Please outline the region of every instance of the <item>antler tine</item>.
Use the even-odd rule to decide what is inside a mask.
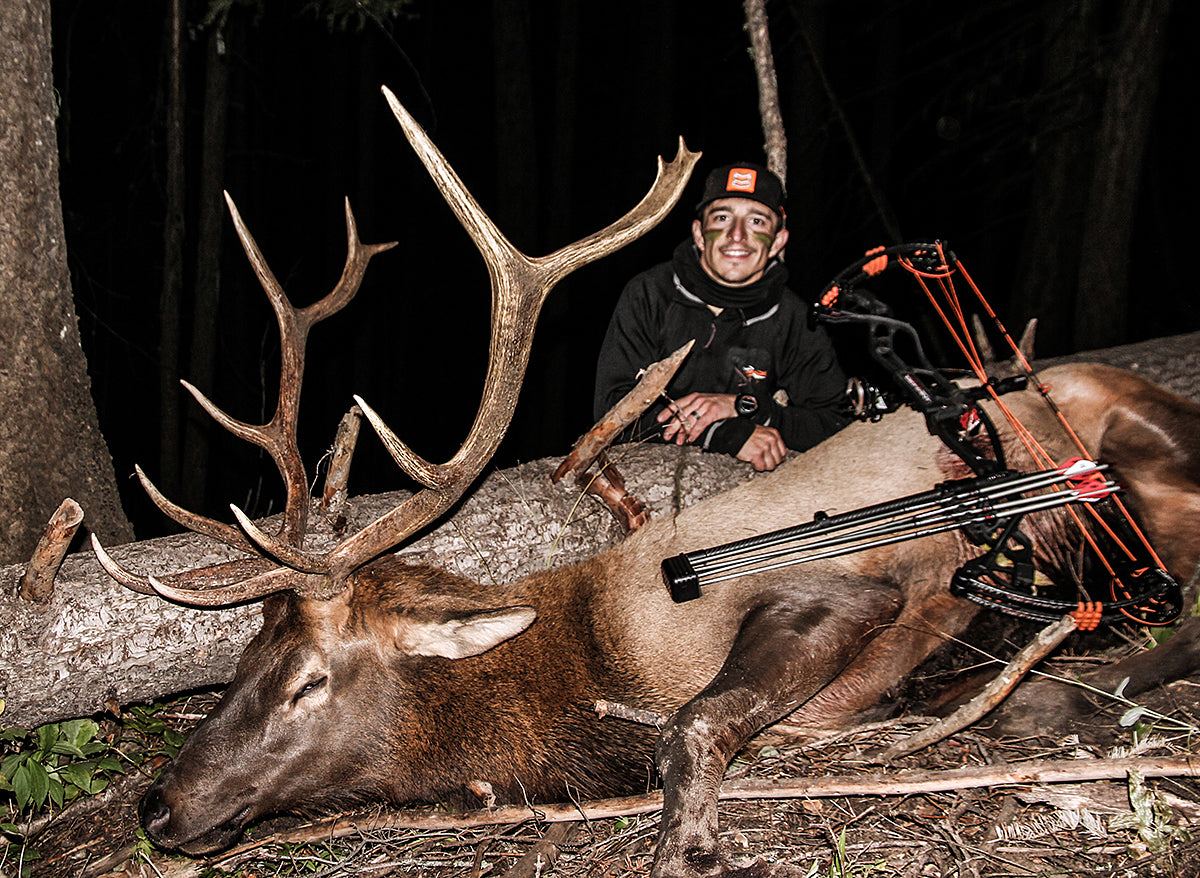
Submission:
[[[443,468],[430,463],[418,455],[391,430],[383,420],[361,397],[354,395],[356,404],[368,419],[396,464],[408,475],[424,487],[437,490],[444,487],[449,474]]]
[[[222,607],[255,600],[283,591],[292,590],[314,597],[327,599],[342,589],[340,585],[333,591],[329,590],[327,578],[307,576],[289,568],[276,566],[267,571],[218,588],[177,587],[155,577],[147,577],[154,594],[182,604],[198,607]]]
[[[658,157],[656,178],[651,188],[638,204],[622,217],[605,228],[551,254],[532,260],[549,271],[560,272],[555,279],[559,279],[577,268],[594,261],[617,250],[640,237],[654,227],[677,202],[701,154],[687,149],[684,139],[680,136],[675,158],[669,163]]]
[[[441,152],[389,89],[383,86],[382,91],[404,134],[446,201],[477,246],[483,253],[489,269],[489,273],[493,273],[493,260],[508,258],[526,258],[509,242],[483,210]]]
[[[303,540],[309,512],[307,478],[299,452],[296,437],[297,413],[300,387],[303,377],[307,331],[311,323],[300,321],[298,311],[291,304],[269,267],[229,193],[224,194],[236,233],[275,314],[280,334],[280,385],[275,414],[267,424],[260,426],[245,424],[219,414],[217,409],[197,397],[211,415],[238,436],[268,451],[275,463],[285,484],[286,500],[280,534],[288,542],[298,544]]]
[[[467,438],[451,460],[436,466],[413,453],[362,400],[357,400],[400,468],[426,487],[337,546],[330,554],[330,572],[339,579],[439,517],[462,495],[493,455],[510,424],[529,358],[535,326],[542,304],[551,288],[569,272],[620,248],[656,225],[677,202],[701,154],[688,151],[681,138],[676,158],[668,165],[660,157],[654,186],[635,208],[606,228],[545,257],[533,259],[520,252],[504,237],[468,191],[446,159],[388,89],[382,90],[406,137],[486,261],[492,288],[491,342],[483,398]]]
[[[149,578],[135,574],[118,564],[106,551],[95,534],[91,534],[91,543],[95,554],[102,568],[114,579],[122,585],[131,590],[142,594],[153,595],[157,593],[152,586]]]
[[[329,567],[328,553],[304,551],[301,547],[292,546],[280,538],[274,537],[261,530],[239,507],[231,503],[230,508],[239,524],[248,536],[258,547],[290,568],[299,572],[319,574],[328,572]]]
[[[373,256],[397,246],[395,241],[365,246],[358,237],[356,220],[347,196],[344,206],[347,234],[347,258],[342,275],[334,289],[320,300],[299,310],[298,316],[301,322],[310,326],[341,310],[354,298],[360,286],[368,264]]]
[[[291,546],[299,548],[303,540],[309,508],[307,478],[296,439],[300,389],[302,384],[308,332],[315,324],[345,307],[357,293],[370,259],[378,253],[395,246],[395,242],[364,246],[358,237],[356,223],[348,198],[345,202],[347,234],[347,256],[342,275],[334,289],[320,300],[302,309],[293,307],[274,275],[227,191],[225,197],[237,234],[275,314],[280,334],[281,366],[280,390],[275,413],[266,425],[252,426],[220,414],[216,407],[197,397],[213,417],[238,436],[260,446],[271,455],[284,481],[287,499],[280,537]]]
[[[185,528],[217,540],[231,547],[252,552],[253,547],[242,532],[236,528],[218,521],[193,513],[174,503],[159,491],[139,466],[135,464],[135,472],[144,490],[160,511]],[[153,590],[144,593],[153,594]]]
[[[280,332],[281,376],[276,412],[266,424],[257,426],[232,418],[187,381],[181,382],[203,408],[224,430],[269,452],[283,479],[287,496],[283,521],[277,538],[266,535],[237,509],[233,511],[243,530],[188,511],[168,500],[138,467],[137,474],[145,490],[158,508],[182,526],[248,552],[263,551],[287,566],[262,570],[265,559],[257,564],[236,563],[216,565],[185,577],[174,577],[180,587],[124,571],[93,541],[99,562],[117,580],[133,590],[204,606],[214,606],[261,597],[288,588],[321,597],[330,597],[327,555],[303,551],[309,504],[307,478],[298,447],[296,430],[308,332],[315,324],[342,309],[356,295],[371,257],[394,246],[395,242],[367,245],[361,242],[350,203],[346,199],[347,255],[342,274],[332,292],[303,309],[294,308],[275,278],[228,192],[224,194],[238,237],[275,314]],[[227,583],[218,588],[207,588],[213,581]]]
[[[180,602],[198,606],[221,606],[253,599],[291,587],[291,581],[279,582],[284,579],[294,580],[299,576],[295,571],[277,566],[267,559],[259,558],[228,561],[197,570],[182,571],[160,578],[135,574],[118,564],[104,548],[97,537],[92,533],[91,540],[93,550],[102,568],[120,584],[133,591],[150,596],[164,596]]]

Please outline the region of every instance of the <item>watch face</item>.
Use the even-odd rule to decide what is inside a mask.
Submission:
[[[744,394],[737,397],[735,401],[735,410],[739,416],[747,417],[755,413],[758,407],[758,400],[752,395]]]

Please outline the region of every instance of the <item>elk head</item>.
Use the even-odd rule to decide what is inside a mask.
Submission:
[[[153,841],[197,854],[231,845],[248,821],[270,811],[336,802],[371,794],[403,799],[409,787],[387,754],[405,746],[403,730],[416,722],[404,696],[413,669],[424,658],[456,659],[479,654],[522,632],[535,618],[531,607],[509,607],[444,572],[408,567],[382,555],[445,513],[477,477],[496,450],[510,422],[528,362],[537,316],[549,290],[568,273],[617,249],[651,229],[676,203],[699,156],[682,145],[672,163],[659,162],[656,181],[640,203],[612,225],[549,255],[532,259],[514,248],[487,217],[438,150],[386,87],[383,91],[405,135],[487,262],[492,291],[491,342],[482,400],[468,436],[451,460],[436,465],[415,454],[362,399],[354,397],[395,461],[422,489],[352,535],[321,552],[306,544],[311,501],[295,434],[307,334],[313,325],[344,307],[354,297],[370,259],[393,244],[362,245],[347,201],[348,254],[343,275],[331,294],[304,309],[292,307],[227,195],[237,233],[274,310],[281,334],[281,379],[277,411],[267,424],[256,426],[231,418],[185,381],[200,405],[226,429],[270,453],[284,481],[287,502],[278,533],[267,534],[234,506],[237,527],[188,512],[165,498],[139,468],[138,477],[158,508],[181,525],[246,552],[249,557],[157,579],[122,569],[92,540],[101,564],[121,583],[137,591],[204,608],[264,598],[264,627],[244,653],[229,690],[142,801],[142,821]]]

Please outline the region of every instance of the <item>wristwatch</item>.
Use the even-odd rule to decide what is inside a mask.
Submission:
[[[758,409],[758,400],[753,394],[741,394],[736,397],[734,405],[737,415],[743,417],[751,417]]]

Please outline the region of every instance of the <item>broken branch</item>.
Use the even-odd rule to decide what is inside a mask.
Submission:
[[[646,368],[636,386],[619,401],[582,437],[575,444],[572,450],[559,466],[552,477],[552,481],[557,484],[567,477],[585,472],[625,428],[636,420],[664,391],[694,344],[692,339],[667,357]]]
[[[1027,674],[1031,668],[1053,651],[1076,627],[1075,619],[1068,614],[1045,628],[1006,665],[1003,671],[976,696],[949,716],[934,723],[884,751],[879,757],[886,762],[913,753],[971,725],[995,708]]]
[[[60,505],[48,522],[46,530],[37,545],[21,582],[19,593],[21,598],[37,604],[48,604],[53,596],[54,579],[66,555],[72,540],[84,516],[82,508],[72,498],[67,498]]]
[[[354,406],[342,417],[336,433],[322,495],[322,504],[326,510],[334,511],[339,510],[345,503],[348,496],[348,483],[350,468],[360,429],[362,413],[358,406]]]
[[[669,719],[668,715],[653,711],[632,707],[621,703],[604,700],[597,700],[595,704],[595,710],[599,718],[611,717],[654,727],[661,729]]]

